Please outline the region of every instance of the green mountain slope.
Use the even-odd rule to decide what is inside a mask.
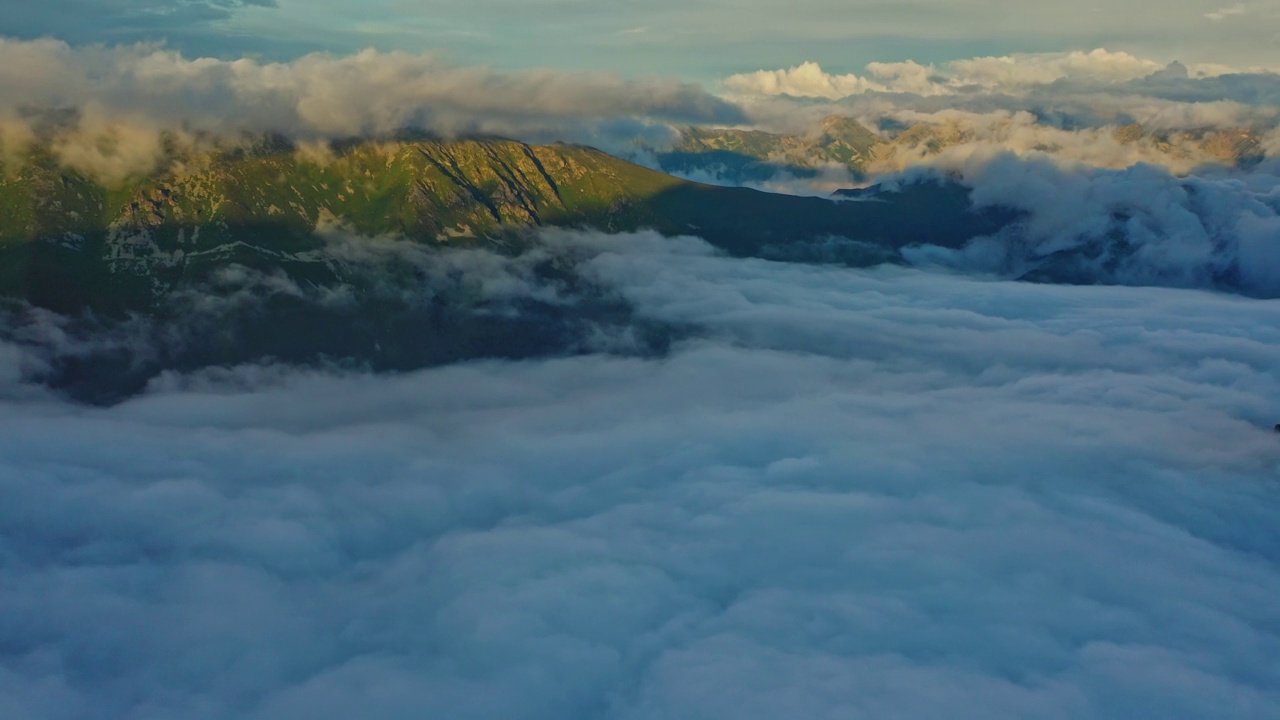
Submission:
[[[318,163],[283,146],[197,157],[170,171],[113,189],[59,165],[37,149],[0,179],[0,293],[64,312],[90,307],[102,312],[144,311],[172,292],[231,263],[279,269],[317,284],[341,280],[314,254],[323,244],[316,229],[339,225],[360,236],[393,235],[428,244],[491,244],[521,228],[541,226],[591,227],[611,232],[651,228],[670,234],[696,234],[736,255],[770,254],[787,244],[838,236],[867,241],[883,249],[877,260],[892,259],[896,248],[919,241],[951,246],[995,228],[995,219],[969,213],[964,192],[923,185],[891,202],[841,203],[696,184],[643,168],[590,148],[560,144],[538,147],[507,140],[354,144],[336,157]]]
[[[37,150],[0,182],[0,292],[66,311],[85,304],[105,309],[137,308],[228,262],[296,266],[310,262],[307,252],[317,249],[316,228],[339,222],[357,234],[397,234],[427,243],[494,236],[511,226],[597,224],[625,221],[631,203],[669,188],[675,180],[619,162],[595,150],[566,146],[535,148],[515,142],[494,140],[451,143],[368,144],[355,146],[328,162],[312,162],[287,149],[269,147],[198,158],[179,169],[111,190],[59,165]],[[76,278],[75,288],[57,281]]]
[[[624,303],[574,274],[574,258],[529,251],[538,244],[530,229],[554,226],[696,235],[734,255],[861,265],[900,261],[899,248],[923,241],[952,247],[995,230],[1009,219],[997,213],[970,213],[967,192],[956,186],[922,184],[862,202],[837,202],[692,183],[629,163],[591,148],[559,144],[539,147],[496,139],[443,142],[352,143],[319,159],[279,141],[264,141],[256,147],[180,159],[167,171],[110,186],[59,165],[48,151],[37,148],[2,168],[0,187],[0,338],[49,346],[47,310],[61,318],[59,347],[81,347],[46,358],[38,378],[90,400],[111,401],[135,391],[158,372],[263,360],[355,363],[375,369],[406,369],[476,357],[515,357],[584,350],[603,328],[626,328],[642,353],[661,349],[672,331],[637,323]],[[513,298],[494,296],[483,277],[436,252],[447,248],[492,250],[515,282],[547,290]]]

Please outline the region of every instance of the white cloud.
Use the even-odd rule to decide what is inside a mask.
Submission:
[[[53,40],[23,41],[0,39],[0,153],[11,155],[36,138],[52,136],[51,149],[64,164],[112,182],[153,171],[173,147],[187,150],[243,141],[243,134],[284,133],[316,157],[328,138],[385,134],[409,126],[446,136],[475,133],[502,135],[535,142],[570,140],[626,154],[640,141],[657,148],[668,146],[682,124],[752,126],[804,133],[824,114],[853,114],[872,126],[887,120],[972,124],[976,140],[991,141],[989,130],[1028,110],[1043,119],[1044,128],[1020,127],[1006,149],[1060,147],[1062,156],[1115,168],[1139,161],[1162,163],[1182,173],[1220,159],[1193,147],[1157,148],[1155,142],[1117,144],[1104,127],[1138,120],[1151,130],[1215,127],[1275,127],[1280,85],[1276,75],[1233,76],[1228,66],[1191,67],[1192,78],[1163,77],[1141,80],[1162,66],[1150,60],[1108,50],[963,59],[937,67],[908,62],[868,64],[866,76],[829,74],[815,63],[730,77],[723,83],[729,95],[721,98],[670,77],[632,80],[599,73],[562,73],[538,69],[503,74],[486,68],[451,66],[433,55],[367,51],[348,56],[308,55],[286,63],[185,57],[173,51],[148,45],[75,47]],[[896,169],[919,160],[910,150],[883,157],[879,169]],[[1056,128],[1093,130],[1072,137]]]
[[[176,52],[153,46],[75,47],[53,40],[22,41],[0,38],[0,114],[14,118],[35,109],[75,109],[106,120],[135,122],[147,126],[225,133],[278,132],[304,138],[383,134],[409,126],[445,135],[488,133],[561,139],[607,134],[609,123],[630,122],[632,132],[642,132],[644,123],[741,121],[738,109],[694,85],[671,79],[630,80],[604,73],[563,73],[538,69],[503,74],[483,67],[453,67],[433,55],[368,50],[348,56],[308,55],[285,63],[267,63],[245,58],[229,61],[206,58],[188,59]]]
[[[1275,203],[1280,181],[1273,162],[1251,173],[1219,171],[1181,178],[1158,166],[1143,163],[1119,170],[1065,164],[1042,152],[1020,157],[991,145],[969,145],[941,155],[907,176],[943,170],[973,188],[972,200],[976,206],[1013,208],[1026,213],[1025,220],[1011,224],[994,237],[978,239],[960,252],[926,248],[911,254],[915,261],[1016,276],[1047,269],[1055,280],[1225,289],[1268,298],[1280,297],[1280,207]]]
[[[925,65],[912,61],[867,64],[866,75],[827,73],[815,62],[806,62],[788,69],[766,70],[729,76],[722,83],[728,91],[748,96],[790,95],[800,97],[836,99],[869,92],[908,93],[924,96],[952,95],[979,90],[998,93],[1020,93],[1059,81],[1102,84],[1116,84],[1145,78],[1163,69],[1165,64],[1126,53],[1098,50],[981,57],[954,60],[937,66]],[[1239,68],[1218,64],[1189,66],[1191,76],[1206,78],[1233,73],[1267,71],[1263,68]]]
[[[1265,143],[1265,135],[1246,129],[1263,119],[1275,122],[1275,113],[1259,112],[1234,103],[1203,103],[1189,104],[1152,102],[1143,104],[1140,136],[1122,138],[1116,124],[1066,129],[1053,126],[1032,113],[1001,111],[978,113],[960,111],[918,112],[892,107],[882,108],[866,122],[888,120],[929,130],[912,141],[901,141],[882,147],[866,169],[876,173],[890,173],[913,167],[954,162],[959,157],[987,157],[1004,151],[1024,157],[1048,157],[1065,166],[1087,165],[1095,168],[1124,169],[1140,164],[1160,165],[1182,176],[1232,165],[1237,161],[1231,144],[1243,140],[1256,140],[1258,157],[1273,154]],[[1137,111],[1138,105],[1128,105],[1127,109]]]
[[[987,155],[999,149],[1023,155],[1048,154],[1060,160],[1120,170],[1141,163],[1156,163],[1184,175],[1215,166],[1245,164],[1275,153],[1268,140],[1280,117],[1280,75],[1258,68],[1216,66],[1168,67],[1123,53],[1097,50],[1090,52],[975,58],[933,67],[911,62],[869,65],[866,76],[829,74],[811,62],[788,70],[766,71],[729,77],[724,88],[759,127],[796,135],[811,134],[821,119],[833,115],[849,117],[878,130],[884,141],[862,170],[878,174],[932,162],[940,152]],[[1117,135],[1117,127],[1139,124]]]
[[[552,234],[547,241],[592,249],[587,274],[616,288],[650,319],[694,323],[704,332],[663,359],[587,357],[516,363],[478,363],[394,377],[252,369],[167,380],[146,396],[112,409],[87,410],[46,399],[6,400],[0,416],[0,582],[0,701],[7,716],[31,718],[166,717],[407,717],[426,709],[455,718],[860,717],[1267,717],[1279,711],[1276,511],[1280,447],[1271,429],[1280,395],[1280,305],[1180,290],[1058,287],[975,280],[899,269],[870,272],[719,258],[698,241]]]
[[[732,75],[724,80],[725,87],[732,92],[759,95],[791,95],[799,97],[821,97],[834,99],[870,91],[888,91],[888,86],[870,79],[852,74],[834,75],[827,73],[816,62],[805,62],[788,69],[772,70],[762,70],[751,73]]]
[[[1145,77],[1161,69],[1163,64],[1151,60],[1139,58],[1124,52],[1110,52],[1104,49],[1096,49],[1089,52],[1078,51],[1060,54],[1039,54],[976,58],[948,63],[947,70],[955,79],[955,84],[976,85],[990,89],[1011,89],[1051,83],[1060,80],[1084,80],[1104,82],[1121,82]]]

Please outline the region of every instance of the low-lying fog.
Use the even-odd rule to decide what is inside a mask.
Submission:
[[[256,366],[158,378],[144,395],[107,409],[74,405],[19,381],[24,349],[4,347],[0,360],[0,670],[0,716],[11,718],[874,718],[1259,718],[1280,716],[1280,416],[1280,302],[1176,289],[1034,285],[890,267],[867,271],[721,258],[698,240],[556,234],[553,239],[591,249],[580,271],[633,303],[640,318],[693,329],[662,358],[599,354],[518,362],[479,361],[395,376]]]

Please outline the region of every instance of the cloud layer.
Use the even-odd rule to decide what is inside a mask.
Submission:
[[[1123,52],[1114,52],[1100,48],[1089,51],[976,57],[951,61],[934,66],[911,61],[868,63],[865,75],[828,73],[817,63],[809,61],[789,68],[731,75],[722,82],[729,91],[750,95],[786,95],[835,99],[868,92],[905,93],[928,96],[981,92],[1020,93],[1045,85],[1121,85],[1141,80],[1152,82],[1218,78],[1227,75],[1267,73],[1272,71],[1263,67],[1240,68],[1217,64],[1184,66],[1179,63],[1169,65]]]
[[[1280,297],[1280,175],[1274,162],[1251,173],[1222,172],[1181,178],[1153,165],[1138,165],[1121,171],[1080,167],[1065,170],[1046,156],[1028,160],[1006,153],[966,153],[966,149],[940,159],[937,165],[958,174],[973,190],[972,199],[976,206],[999,206],[1025,211],[1025,219],[1008,227],[995,237],[977,239],[961,252],[924,248],[909,254],[919,262],[937,262],[965,269],[1037,277],[1054,282],[1111,283],[1228,289],[1262,297]]]
[[[386,134],[408,127],[449,136],[487,133],[534,139],[582,139],[644,136],[646,123],[695,122],[734,123],[746,120],[736,107],[703,91],[698,86],[671,79],[631,80],[603,73],[561,73],[536,69],[505,74],[480,67],[454,67],[433,56],[368,50],[350,56],[309,55],[284,63],[185,57],[174,51],[145,45],[74,47],[55,40],[23,41],[0,38],[0,117],[49,124],[48,110],[74,110],[84,122],[98,125],[129,124],[141,127],[215,133],[276,132],[306,139]]]
[[[553,235],[548,241],[591,249],[583,273],[614,288],[650,320],[697,325],[702,334],[661,359],[602,357],[466,365],[394,377],[252,368],[166,378],[146,396],[105,411],[72,407],[40,395],[6,399],[0,417],[0,712],[23,718],[264,718],[415,717],[426,711],[458,718],[865,717],[1101,718],[1130,716],[1264,718],[1280,712],[1280,617],[1272,600],[1280,590],[1276,422],[1280,398],[1280,305],[1180,290],[1032,286],[894,269],[867,272],[720,258],[695,239]]]
[[[954,94],[967,91],[1014,91],[1064,80],[1085,80],[1099,82],[1122,82],[1146,77],[1162,69],[1163,64],[1124,53],[1097,49],[1090,52],[1052,53],[996,57],[980,57],[953,61],[937,67],[910,61],[891,63],[878,62],[867,65],[867,75],[826,73],[817,63],[808,62],[786,69],[739,74],[726,78],[724,84],[730,91],[762,95],[786,95],[835,99],[868,92],[909,93],[926,96]],[[1198,75],[1213,71],[1199,70]]]
[[[897,131],[917,125],[934,126],[944,144],[961,141],[1004,142],[1014,151],[1020,142],[1089,163],[1109,153],[1118,156],[1111,130],[1134,123],[1162,135],[1146,143],[1127,142],[1130,165],[1138,154],[1186,172],[1207,159],[1203,148],[1196,147],[1203,137],[1169,137],[1167,133],[1201,133],[1213,129],[1245,130],[1264,134],[1274,131],[1280,118],[1280,74],[1263,67],[1244,68],[1221,65],[1166,65],[1125,53],[1097,49],[1089,52],[1047,53],[961,59],[934,66],[907,62],[868,64],[866,75],[828,73],[811,61],[790,68],[732,75],[721,82],[727,96],[741,105],[756,124],[799,133],[810,131],[820,118],[833,114],[853,117],[891,139]],[[1015,130],[1036,130],[1035,138]],[[1093,150],[1093,158],[1079,149]]]
[[[888,173],[929,160],[936,142],[1049,153],[1067,160],[1116,169],[1151,161],[1185,174],[1230,155],[1230,139],[1205,141],[1205,131],[1247,131],[1260,154],[1273,154],[1280,120],[1280,75],[1221,66],[1165,67],[1152,60],[1108,50],[969,58],[934,66],[912,62],[872,63],[866,75],[830,75],[814,64],[728,77],[724,97],[670,77],[629,79],[607,74],[529,70],[510,72],[448,64],[435,55],[366,50],[346,57],[313,53],[287,62],[188,58],[175,51],[152,45],[74,46],[58,41],[0,39],[0,156],[13,156],[33,140],[46,139],[61,162],[112,181],[157,169],[165,154],[243,141],[245,134],[279,133],[315,146],[337,137],[386,136],[408,128],[445,137],[491,133],[533,142],[572,141],[626,154],[639,144],[660,150],[670,146],[680,127],[689,125],[749,128],[811,134],[821,118],[832,114],[856,118],[891,143],[904,128],[930,128],[927,138],[884,152],[865,171]],[[1121,141],[1115,129],[1138,122],[1146,135]]]

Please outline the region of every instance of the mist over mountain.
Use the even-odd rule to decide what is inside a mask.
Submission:
[[[786,134],[755,130],[695,127],[686,128],[670,151],[656,152],[656,163],[664,170],[686,176],[698,176],[733,185],[758,184],[786,174],[800,179],[817,177],[836,168],[847,170],[846,181],[856,182],[946,160],[950,156],[982,150],[998,149],[1025,155],[1040,155],[1120,170],[1141,163],[1161,165],[1181,174],[1214,168],[1248,169],[1268,158],[1268,128],[1204,126],[1192,129],[1153,129],[1136,122],[1090,129],[1062,129],[1026,113],[980,116],[955,113],[906,121],[881,118],[876,132],[851,117],[835,115],[824,118],[810,130],[800,134]]]
[[[1073,169],[1008,153],[941,156],[937,162],[869,189],[840,191],[831,198],[803,197],[688,182],[578,145],[533,146],[501,139],[348,141],[312,147],[271,136],[217,150],[171,147],[163,171],[117,179],[85,174],[59,161],[48,144],[34,144],[7,162],[0,186],[0,292],[9,299],[4,337],[31,346],[42,358],[25,375],[66,389],[83,400],[114,401],[139,390],[159,372],[260,361],[283,361],[401,371],[473,358],[516,358],[620,348],[620,352],[660,353],[679,330],[651,326],[634,333],[628,304],[578,276],[578,253],[547,246],[541,229],[557,227],[699,236],[729,255],[857,267],[911,264],[1035,281],[1210,288],[1263,297],[1280,297],[1280,260],[1270,239],[1277,225],[1276,179],[1263,164],[1247,169],[1248,184],[1235,176],[1179,178],[1151,165],[1119,171]],[[854,122],[832,121],[821,138],[850,157],[873,136]]]
[[[971,238],[996,232],[1012,214],[999,209],[970,209],[965,189],[948,183],[922,182],[889,193],[875,203],[844,203],[689,183],[577,145],[530,146],[507,140],[354,142],[302,152],[283,137],[253,145],[208,153],[180,153],[169,160],[171,171],[112,182],[69,170],[38,144],[6,166],[8,177],[0,183],[0,292],[13,301],[5,336],[34,343],[51,356],[33,375],[89,399],[112,400],[139,389],[158,371],[265,360],[351,363],[376,370],[402,370],[477,357],[513,357],[586,351],[628,319],[626,306],[576,276],[574,254],[550,250],[534,231],[547,227],[578,227],[620,232],[648,228],[670,235],[696,233],[730,254],[864,265],[904,261],[902,249],[929,242],[958,249]],[[146,350],[133,352],[128,343],[106,342],[104,352],[66,353],[54,350],[41,331],[48,311],[65,320],[52,321],[70,335],[147,335]],[[641,351],[665,339],[643,335],[632,340]],[[497,282],[482,272],[499,268],[507,280]]]

